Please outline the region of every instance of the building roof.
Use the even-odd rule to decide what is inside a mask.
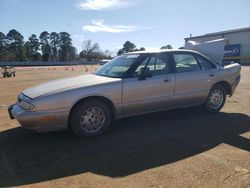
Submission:
[[[196,38],[211,36],[218,35],[226,34],[231,33],[241,32],[246,31],[250,31],[250,27],[244,27],[246,28],[241,28],[237,29],[227,30],[218,32],[210,33],[203,35],[196,36],[192,37],[188,37],[184,39],[186,40]]]

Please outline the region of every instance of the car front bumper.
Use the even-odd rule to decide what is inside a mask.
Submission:
[[[61,110],[45,111],[41,112],[35,111],[26,111],[19,106],[18,104],[14,104],[14,105],[9,106],[8,110],[10,118],[11,119],[15,119],[25,128],[33,130],[39,132],[46,132],[60,130],[67,129],[68,125],[68,119],[69,111],[67,110]]]

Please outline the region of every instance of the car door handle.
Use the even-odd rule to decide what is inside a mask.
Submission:
[[[169,82],[170,80],[169,79],[165,79],[164,82]]]
[[[214,77],[216,75],[212,74],[209,74],[210,77]]]

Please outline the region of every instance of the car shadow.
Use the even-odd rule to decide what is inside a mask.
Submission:
[[[250,151],[250,140],[239,135],[241,134],[250,131],[250,117],[244,114],[238,113],[206,113],[198,108],[185,109],[168,111],[129,118],[124,119],[116,122],[109,132],[103,135],[95,138],[87,139],[82,139],[76,137],[68,131],[38,134],[27,131],[22,128],[15,128],[0,133],[0,186],[5,187],[23,185],[61,178],[88,172],[111,177],[121,177],[164,165],[193,156],[213,148],[222,143],[226,143],[244,150]]]

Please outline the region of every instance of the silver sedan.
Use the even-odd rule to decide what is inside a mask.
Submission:
[[[231,96],[240,80],[240,72],[241,68],[239,64],[234,64],[224,67],[215,63],[208,58],[197,52],[185,50],[165,50],[154,52],[135,52],[122,55],[115,58],[101,67],[93,74],[77,76],[78,77],[57,80],[42,84],[25,90],[19,94],[17,103],[9,107],[10,118],[18,120],[23,127],[41,132],[66,129],[71,129],[76,135],[86,137],[96,136],[105,132],[109,127],[112,121],[118,119],[130,116],[170,109],[187,107],[197,105],[203,105],[206,110],[210,112],[218,112],[224,105],[227,95]]]

